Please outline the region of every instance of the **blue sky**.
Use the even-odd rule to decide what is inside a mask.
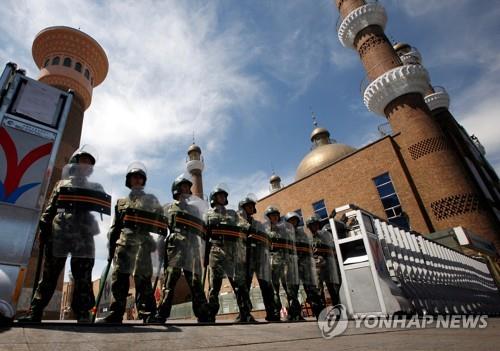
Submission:
[[[239,197],[250,191],[260,196],[268,192],[268,179],[273,168],[286,185],[293,181],[296,167],[310,148],[311,110],[315,111],[320,125],[329,129],[333,138],[357,148],[378,138],[377,126],[386,120],[371,113],[364,107],[359,89],[364,72],[357,53],[340,45],[335,28],[338,13],[330,0],[113,1],[3,0],[1,8],[0,64],[13,61],[27,70],[29,76],[37,77],[38,72],[31,55],[31,45],[36,33],[47,26],[64,25],[79,28],[96,39],[107,52],[110,68],[107,79],[94,90],[92,106],[85,113],[82,141],[90,143],[100,151],[99,164],[108,175],[107,186],[115,197],[126,194],[123,177],[128,164],[134,160],[145,161],[149,171],[149,188],[164,202],[170,201],[170,184],[175,177],[184,171],[186,152],[194,132],[205,157],[205,193],[218,182],[226,182],[231,190],[230,203],[237,203]],[[486,148],[488,159],[500,171],[500,139],[498,133],[500,70],[500,0],[386,0],[382,2],[388,14],[387,36],[394,41],[405,41],[418,48],[434,85],[445,86],[451,97],[451,111],[470,133],[477,135]]]

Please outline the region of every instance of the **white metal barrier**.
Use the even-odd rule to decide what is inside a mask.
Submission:
[[[342,277],[342,296],[350,318],[360,313],[353,301],[369,301],[381,291],[378,287],[367,290],[366,281],[354,279],[353,268],[359,268],[350,264],[355,255],[360,260],[361,253],[366,255],[365,263],[373,268],[371,278],[374,283],[384,281],[388,287],[392,282],[395,286],[384,292],[399,301],[399,307],[393,304],[392,310],[381,303],[374,315],[404,312],[406,307],[398,291],[410,302],[413,311],[419,314],[486,314],[493,315],[500,314],[500,294],[487,264],[430,240],[419,234],[404,230],[352,205],[347,205],[335,209],[334,218],[330,219]],[[382,270],[375,258],[382,253],[385,265]],[[353,294],[359,294],[362,286],[365,290],[362,297],[357,295],[353,300]],[[355,249],[353,244],[358,238],[359,245]],[[382,296],[379,301],[387,300],[389,296]],[[376,244],[372,241],[377,237]]]

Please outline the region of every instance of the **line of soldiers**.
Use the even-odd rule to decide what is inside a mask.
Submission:
[[[317,318],[325,305],[324,285],[326,285],[334,305],[339,303],[338,293],[340,284],[332,236],[327,225],[321,228],[321,219],[316,216],[309,217],[306,223],[313,236],[306,234],[297,213],[291,212],[282,218],[278,208],[270,205],[265,211],[265,223],[254,219],[257,199],[251,194],[240,201],[237,212],[227,208],[229,192],[224,185],[217,185],[210,194],[210,209],[207,203],[191,193],[192,181],[186,176],[182,175],[175,179],[171,188],[173,202],[162,207],[157,197],[144,191],[147,179],[146,168],[136,161],[127,168],[125,184],[130,190],[128,196],[117,200],[113,222],[108,233],[109,244],[108,263],[114,262],[111,288],[113,299],[109,314],[97,323],[121,323],[125,312],[130,276],[135,280],[137,314],[146,323],[163,324],[170,316],[177,281],[184,275],[191,293],[193,312],[199,322],[214,323],[219,310],[219,296],[223,280],[227,276],[234,292],[239,310],[236,322],[254,322],[249,292],[255,274],[263,297],[267,321],[279,321],[282,308],[280,289],[281,285],[286,295],[287,320],[303,320],[298,296],[301,283],[314,314]],[[67,176],[56,185],[40,221],[40,239],[44,244],[44,261],[42,277],[34,292],[29,313],[19,322],[40,322],[43,311],[54,292],[58,278],[68,255],[71,255],[71,268],[75,283],[71,306],[79,323],[93,321],[91,310],[96,303],[92,289],[91,275],[95,251],[93,236],[100,232],[95,213],[110,214],[110,198],[99,183],[89,181],[97,156],[83,147],[75,152],[67,166]],[[157,307],[152,284],[153,272],[152,253],[156,251],[163,263],[164,279],[161,301]],[[208,298],[204,291],[206,278],[209,286]],[[151,233],[160,234],[161,240],[155,240]]]

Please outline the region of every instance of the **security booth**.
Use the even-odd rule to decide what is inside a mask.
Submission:
[[[8,63],[0,77],[0,246],[0,320],[8,321],[13,319],[23,284],[26,270],[32,249],[41,211],[62,135],[74,95],[70,92],[65,92],[27,77],[23,70],[18,70],[16,64]]]
[[[340,301],[345,305],[348,319],[366,316],[383,317],[399,313],[409,313],[411,310],[409,301],[405,298],[402,291],[391,278],[389,273],[381,244],[375,228],[373,215],[353,205],[345,205],[335,209],[330,216],[330,222],[342,281],[340,293]]]

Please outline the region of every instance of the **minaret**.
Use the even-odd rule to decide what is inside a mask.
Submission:
[[[191,190],[193,194],[203,199],[204,197],[203,191],[203,187],[202,172],[204,168],[204,162],[201,156],[201,151],[200,147],[195,144],[193,139],[193,144],[189,147],[187,152],[188,156],[188,160],[186,166],[187,170],[191,175],[193,184]]]
[[[357,50],[367,73],[368,85],[364,91],[364,103],[370,111],[387,117],[395,135],[393,139],[396,143],[409,173],[424,216],[428,218],[426,228],[414,228],[422,232],[430,232],[460,225],[494,242],[500,252],[500,243],[497,223],[483,207],[481,195],[462,163],[457,152],[433,117],[424,99],[429,90],[429,76],[421,64],[404,64],[385,35],[384,30],[387,19],[384,8],[377,2],[368,3],[364,0],[335,0],[336,8],[340,11],[341,20],[338,30],[338,36],[343,46]]]
[[[84,113],[91,104],[93,88],[97,86],[103,82],[108,72],[108,61],[105,51],[93,38],[81,31],[73,28],[63,26],[47,27],[37,34],[32,45],[32,54],[35,62],[40,71],[39,81],[55,87],[65,91],[71,89],[74,93],[74,98],[62,139],[55,165],[54,174],[57,178],[62,168],[74,151],[79,147]]]
[[[270,193],[272,193],[282,188],[281,182],[281,178],[273,172],[272,176],[271,176],[269,181],[270,185]]]

